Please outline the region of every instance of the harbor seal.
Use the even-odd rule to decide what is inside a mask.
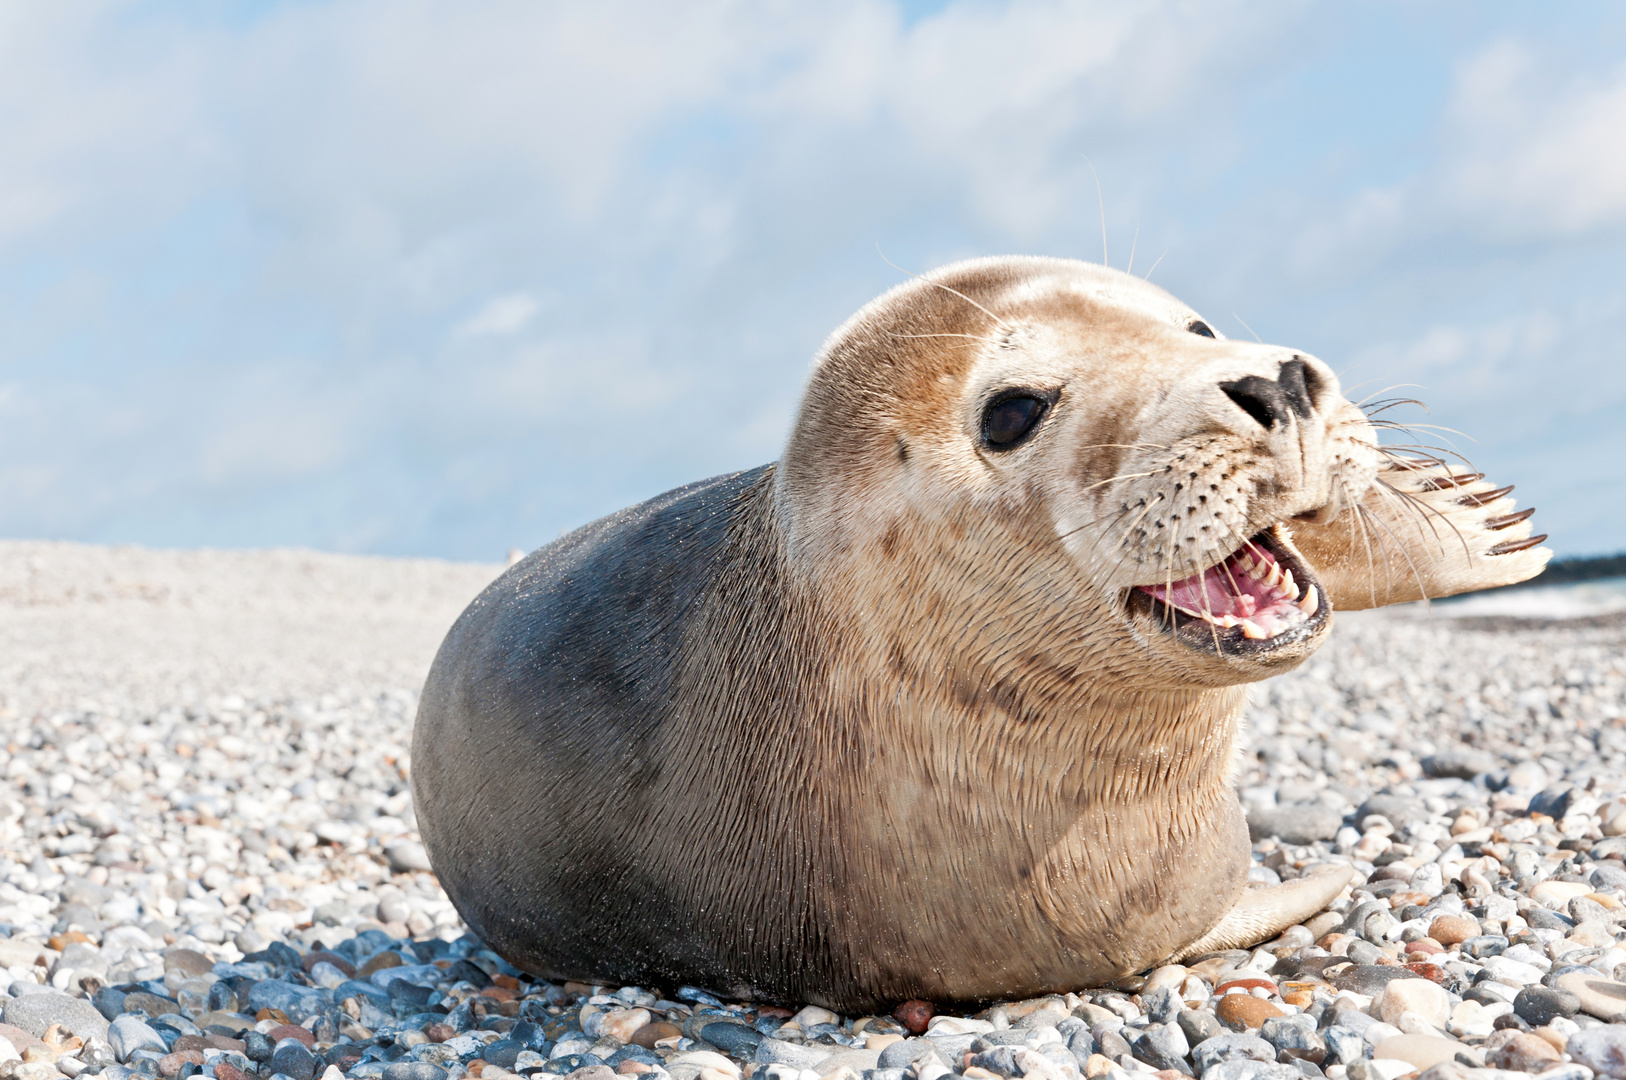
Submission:
[[[1270,888],[1246,888],[1250,843],[1231,780],[1247,684],[1294,667],[1326,639],[1334,611],[1516,582],[1536,574],[1549,556],[1504,488],[1440,462],[1387,450],[1325,363],[1293,349],[1227,340],[1161,288],[1100,266],[1052,258],[996,258],[955,264],[887,292],[835,331],[816,360],[786,451],[777,463],[692,484],[578,529],[514,565],[471,604],[446,637],[421,696],[411,766],[418,824],[440,881],[470,928],[515,965],[544,977],[663,987],[695,985],[736,997],[867,1011],[905,999],[986,1000],[1078,989],[1205,950],[1257,943],[1322,908],[1348,881],[1339,868]]]

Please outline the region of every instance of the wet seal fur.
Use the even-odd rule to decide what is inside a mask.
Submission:
[[[688,485],[589,525],[532,554],[494,582],[455,623],[434,664],[418,710],[412,776],[419,826],[440,880],[470,928],[517,966],[550,978],[663,987],[691,984],[739,997],[868,1010],[904,999],[989,1000],[1080,988],[1206,950],[1254,944],[1319,910],[1348,884],[1340,868],[1270,887],[1248,888],[1249,836],[1230,782],[1247,684],[1294,667],[1326,639],[1333,612],[1505,584],[1533,577],[1549,557],[1504,489],[1438,461],[1379,449],[1376,428],[1320,361],[1289,349],[1222,339],[1162,289],[1102,267],[1055,258],[995,258],[956,264],[888,291],[836,331],[817,360],[790,441],[779,463]],[[1245,551],[1294,575],[1295,615],[1281,587],[1249,586],[1280,613],[1274,635],[1214,621],[1207,597],[1241,605],[1223,583]],[[994,409],[1016,392],[1042,417],[1016,443],[992,444]]]

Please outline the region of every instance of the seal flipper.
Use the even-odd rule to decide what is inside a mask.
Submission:
[[[1334,865],[1320,868],[1302,877],[1279,884],[1246,888],[1235,904],[1216,926],[1171,957],[1176,961],[1225,949],[1246,948],[1268,940],[1324,909],[1350,882],[1354,870],[1347,866]]]
[[[1431,460],[1390,462],[1356,504],[1328,521],[1296,520],[1290,525],[1292,543],[1308,561],[1338,610],[1354,610],[1447,596],[1521,582],[1540,574],[1553,552],[1539,545],[1546,535],[1532,536],[1531,510],[1515,512],[1511,486],[1500,486],[1465,468]]]

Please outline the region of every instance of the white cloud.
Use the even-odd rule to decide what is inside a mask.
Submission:
[[[502,336],[514,334],[523,328],[540,309],[540,303],[533,297],[522,292],[493,298],[458,328],[458,333],[467,336]]]
[[[1603,227],[1619,228],[1626,220],[1626,64],[1604,73],[1575,71],[1570,57],[1554,52],[1538,52],[1516,41],[1503,41],[1463,65],[1446,119],[1447,148],[1441,194],[1498,234],[1525,237],[1547,233],[1574,234]]]

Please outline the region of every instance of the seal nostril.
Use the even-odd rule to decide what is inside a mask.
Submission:
[[[1300,418],[1309,418],[1314,408],[1314,391],[1319,388],[1319,381],[1301,358],[1296,357],[1282,364],[1277,380],[1289,405]]]
[[[1251,375],[1238,380],[1219,384],[1221,390],[1236,404],[1267,430],[1287,421],[1289,408],[1287,398],[1280,383],[1257,376]]]

